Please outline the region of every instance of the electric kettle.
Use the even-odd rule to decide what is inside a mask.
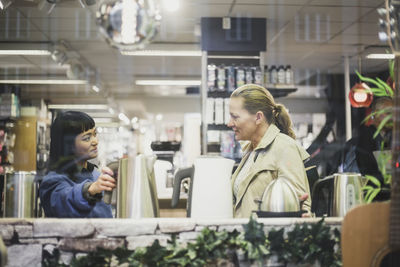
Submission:
[[[272,180],[268,185],[263,194],[261,201],[257,201],[259,205],[258,211],[255,211],[258,217],[301,217],[306,211],[301,210],[302,208],[302,204],[299,199],[294,188],[289,181],[285,178],[278,178]]]
[[[363,193],[362,189],[363,183],[363,178],[361,174],[357,173],[337,173],[317,181],[314,185],[312,195],[312,211],[315,212],[318,217],[326,214],[329,216],[342,217],[353,207],[363,203]]]
[[[233,218],[233,198],[230,180],[234,164],[233,160],[221,157],[211,156],[202,156],[195,159],[194,164],[192,167],[180,169],[176,172],[174,179],[172,201],[171,205],[173,208],[177,206],[180,194],[181,183],[184,178],[190,178],[190,184],[187,205],[187,217],[198,218]]]

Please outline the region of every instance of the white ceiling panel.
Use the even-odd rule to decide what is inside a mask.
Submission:
[[[351,55],[351,70],[358,65],[357,54],[365,55],[361,50],[374,45],[382,45],[375,34],[378,30],[377,22],[379,17],[376,11],[376,6],[382,6],[384,0],[239,0],[235,2],[231,0],[193,0],[185,1],[181,0],[181,9],[172,14],[163,9],[161,25],[153,44],[146,48],[150,49],[173,50],[185,50],[182,45],[188,45],[193,49],[200,49],[200,37],[194,34],[198,29],[201,17],[221,17],[229,15],[233,17],[258,17],[267,18],[267,52],[264,60],[267,65],[291,64],[294,69],[299,82],[317,72],[343,72],[343,55]],[[137,112],[133,104],[142,100],[147,103],[138,109],[142,111],[152,109],[146,105],[158,104],[161,110],[163,104],[159,101],[147,101],[145,97],[165,93],[183,93],[185,88],[163,89],[159,87],[143,87],[134,85],[135,79],[142,77],[159,77],[172,78],[193,77],[197,78],[201,76],[201,57],[140,57],[122,56],[117,49],[110,47],[99,33],[96,24],[95,13],[98,5],[83,9],[77,0],[62,0],[50,14],[38,9],[32,2],[28,5],[21,2],[13,4],[4,12],[0,12],[0,45],[13,45],[13,43],[47,43],[65,40],[70,48],[81,55],[81,60],[98,72],[97,78],[111,95],[119,95],[118,104],[126,110],[128,115]],[[0,57],[0,75],[11,72],[26,75],[59,75],[65,78],[66,66],[59,66],[48,57]],[[29,86],[24,89],[29,97],[40,97],[59,103],[73,103],[107,101],[100,95],[96,95],[90,86],[45,86],[35,87]],[[380,62],[363,60],[363,68],[370,70],[384,70],[387,64]],[[167,104],[170,112],[186,99],[171,98]],[[230,14],[231,3],[235,3]]]
[[[334,22],[352,22],[356,21],[364,15],[375,8],[359,7],[327,7],[313,6],[309,6],[306,8],[302,9],[299,13],[300,16],[307,16],[305,15],[314,16],[319,15],[322,20],[328,20]]]
[[[340,6],[363,7],[375,7],[379,5],[384,3],[384,0],[311,0],[309,4],[307,5],[319,5],[332,7],[336,6]]]

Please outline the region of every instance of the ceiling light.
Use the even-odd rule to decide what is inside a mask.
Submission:
[[[92,86],[92,90],[94,90],[97,94],[100,90],[100,88],[98,86],[94,85]]]
[[[164,8],[169,12],[174,12],[179,9],[180,5],[179,0],[164,0],[163,3]]]
[[[191,50],[179,50],[175,51],[169,50],[140,50],[138,51],[121,51],[122,56],[123,55],[134,56],[180,56],[195,57],[199,57],[203,54],[202,53],[201,51]]]
[[[87,83],[87,81],[85,80],[46,80],[48,79],[40,80],[27,80],[13,79],[15,80],[10,79],[8,80],[0,80],[0,84],[41,84],[43,85],[47,84],[58,85],[82,85]]]
[[[121,113],[123,112],[119,113],[118,118],[126,124],[129,124],[130,122],[129,118],[123,113]]]
[[[108,106],[107,105],[97,104],[86,104],[88,105],[72,104],[68,105],[62,104],[52,104],[47,107],[50,109],[61,109],[80,110],[107,110],[108,108]]]
[[[113,119],[111,118],[105,118],[99,117],[97,118],[93,118],[96,124],[99,123],[109,123],[113,121]]]
[[[12,55],[31,56],[47,56],[51,55],[51,52],[47,50],[0,50],[0,55]]]
[[[198,86],[202,83],[201,82],[200,80],[136,80],[136,85],[164,85],[191,86]]]
[[[258,59],[261,57],[259,56],[244,56],[228,55],[208,55],[208,58],[221,59]]]
[[[5,10],[11,3],[11,1],[9,0],[0,0],[0,9]]]
[[[366,57],[366,58],[371,59],[394,59],[395,57],[395,55],[393,54],[368,54]]]

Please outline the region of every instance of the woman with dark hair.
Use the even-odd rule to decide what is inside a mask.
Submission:
[[[112,218],[111,207],[102,201],[103,191],[110,191],[116,186],[112,170],[106,167],[102,169],[100,174],[95,168],[96,166],[87,161],[97,157],[97,146],[98,142],[96,134],[95,123],[93,119],[85,113],[76,111],[67,111],[58,114],[51,127],[51,140],[50,149],[49,172],[44,178],[39,189],[40,200],[44,210],[46,217],[73,218]]]
[[[234,198],[234,216],[248,218],[252,212],[258,210],[257,200],[261,200],[264,192],[269,184],[275,179],[284,178],[289,182],[300,200],[305,200],[303,208],[309,212],[302,216],[310,216],[311,201],[307,198],[310,194],[309,186],[303,161],[309,158],[308,153],[296,142],[291,120],[287,111],[283,105],[275,103],[273,97],[268,90],[258,85],[252,84],[247,84],[236,89],[231,95],[229,107],[231,118],[228,124],[234,131],[236,140],[247,142],[242,146],[243,152],[243,157],[238,167],[232,177],[232,186]]]

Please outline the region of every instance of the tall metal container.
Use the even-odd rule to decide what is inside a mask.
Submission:
[[[117,199],[116,218],[132,218],[134,219],[143,218],[159,217],[159,210],[157,192],[153,168],[155,160],[155,157],[150,157],[142,155],[139,155],[134,158],[124,158],[120,160],[119,164],[117,186]]]
[[[5,175],[4,192],[4,200],[3,215],[4,217],[23,218],[31,218],[35,217],[36,213],[37,188],[35,180],[35,172],[17,171],[19,172],[8,173]]]

